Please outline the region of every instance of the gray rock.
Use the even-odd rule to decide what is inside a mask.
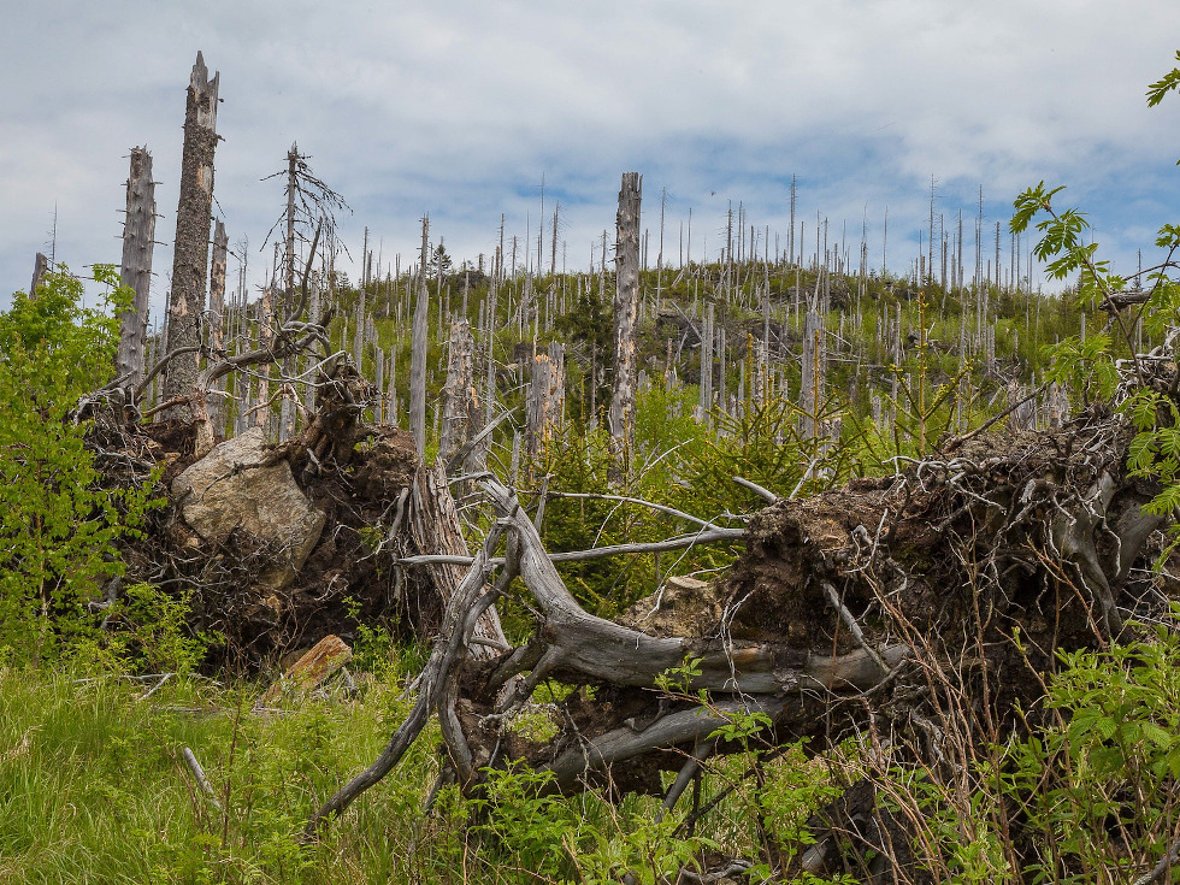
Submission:
[[[291,583],[320,538],[326,515],[310,505],[294,480],[288,463],[284,460],[263,467],[267,454],[263,430],[254,427],[248,432],[215,446],[207,456],[189,467],[173,481],[172,494],[186,523],[207,541],[221,544],[237,527],[275,550],[273,567],[262,571],[258,576],[260,583],[270,590],[279,590]]]

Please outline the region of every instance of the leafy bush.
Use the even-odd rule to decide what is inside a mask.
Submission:
[[[127,303],[129,290],[117,289],[105,297],[103,311],[81,307],[82,283],[63,269],[47,276],[34,297],[17,292],[10,310],[0,314],[0,470],[0,657],[34,660],[52,654],[93,629],[84,609],[86,602],[99,597],[103,583],[123,573],[123,565],[111,552],[119,538],[136,533],[152,502],[150,489],[104,489],[93,456],[84,443],[89,425],[72,414],[80,398],[111,377],[118,333],[115,309]],[[95,278],[114,285],[118,280],[112,268],[95,266]]]

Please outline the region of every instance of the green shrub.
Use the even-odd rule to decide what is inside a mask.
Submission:
[[[10,310],[0,314],[0,470],[0,657],[33,660],[53,654],[93,631],[93,619],[85,614],[85,603],[100,597],[102,584],[123,572],[123,565],[112,553],[115,542],[136,532],[152,502],[150,489],[106,489],[85,441],[89,423],[75,419],[73,412],[80,399],[111,377],[118,332],[115,309],[126,302],[129,290],[116,290],[105,298],[103,311],[81,307],[82,283],[63,270],[48,275],[34,297],[17,292]],[[96,279],[113,285],[118,279],[111,268],[95,266]]]

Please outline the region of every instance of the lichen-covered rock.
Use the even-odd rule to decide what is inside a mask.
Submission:
[[[291,583],[320,538],[326,515],[310,505],[295,481],[286,459],[270,464],[262,430],[254,428],[213,448],[207,456],[190,466],[174,480],[171,491],[184,521],[208,542],[223,543],[236,528],[259,540],[273,553],[272,566],[258,574],[259,583],[270,590],[279,590]]]

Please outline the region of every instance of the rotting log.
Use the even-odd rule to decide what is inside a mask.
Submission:
[[[352,657],[352,649],[336,635],[328,635],[318,642],[283,672],[279,679],[275,681],[259,699],[258,706],[263,707],[271,704],[290,691],[306,692],[320,685],[347,664]]]

